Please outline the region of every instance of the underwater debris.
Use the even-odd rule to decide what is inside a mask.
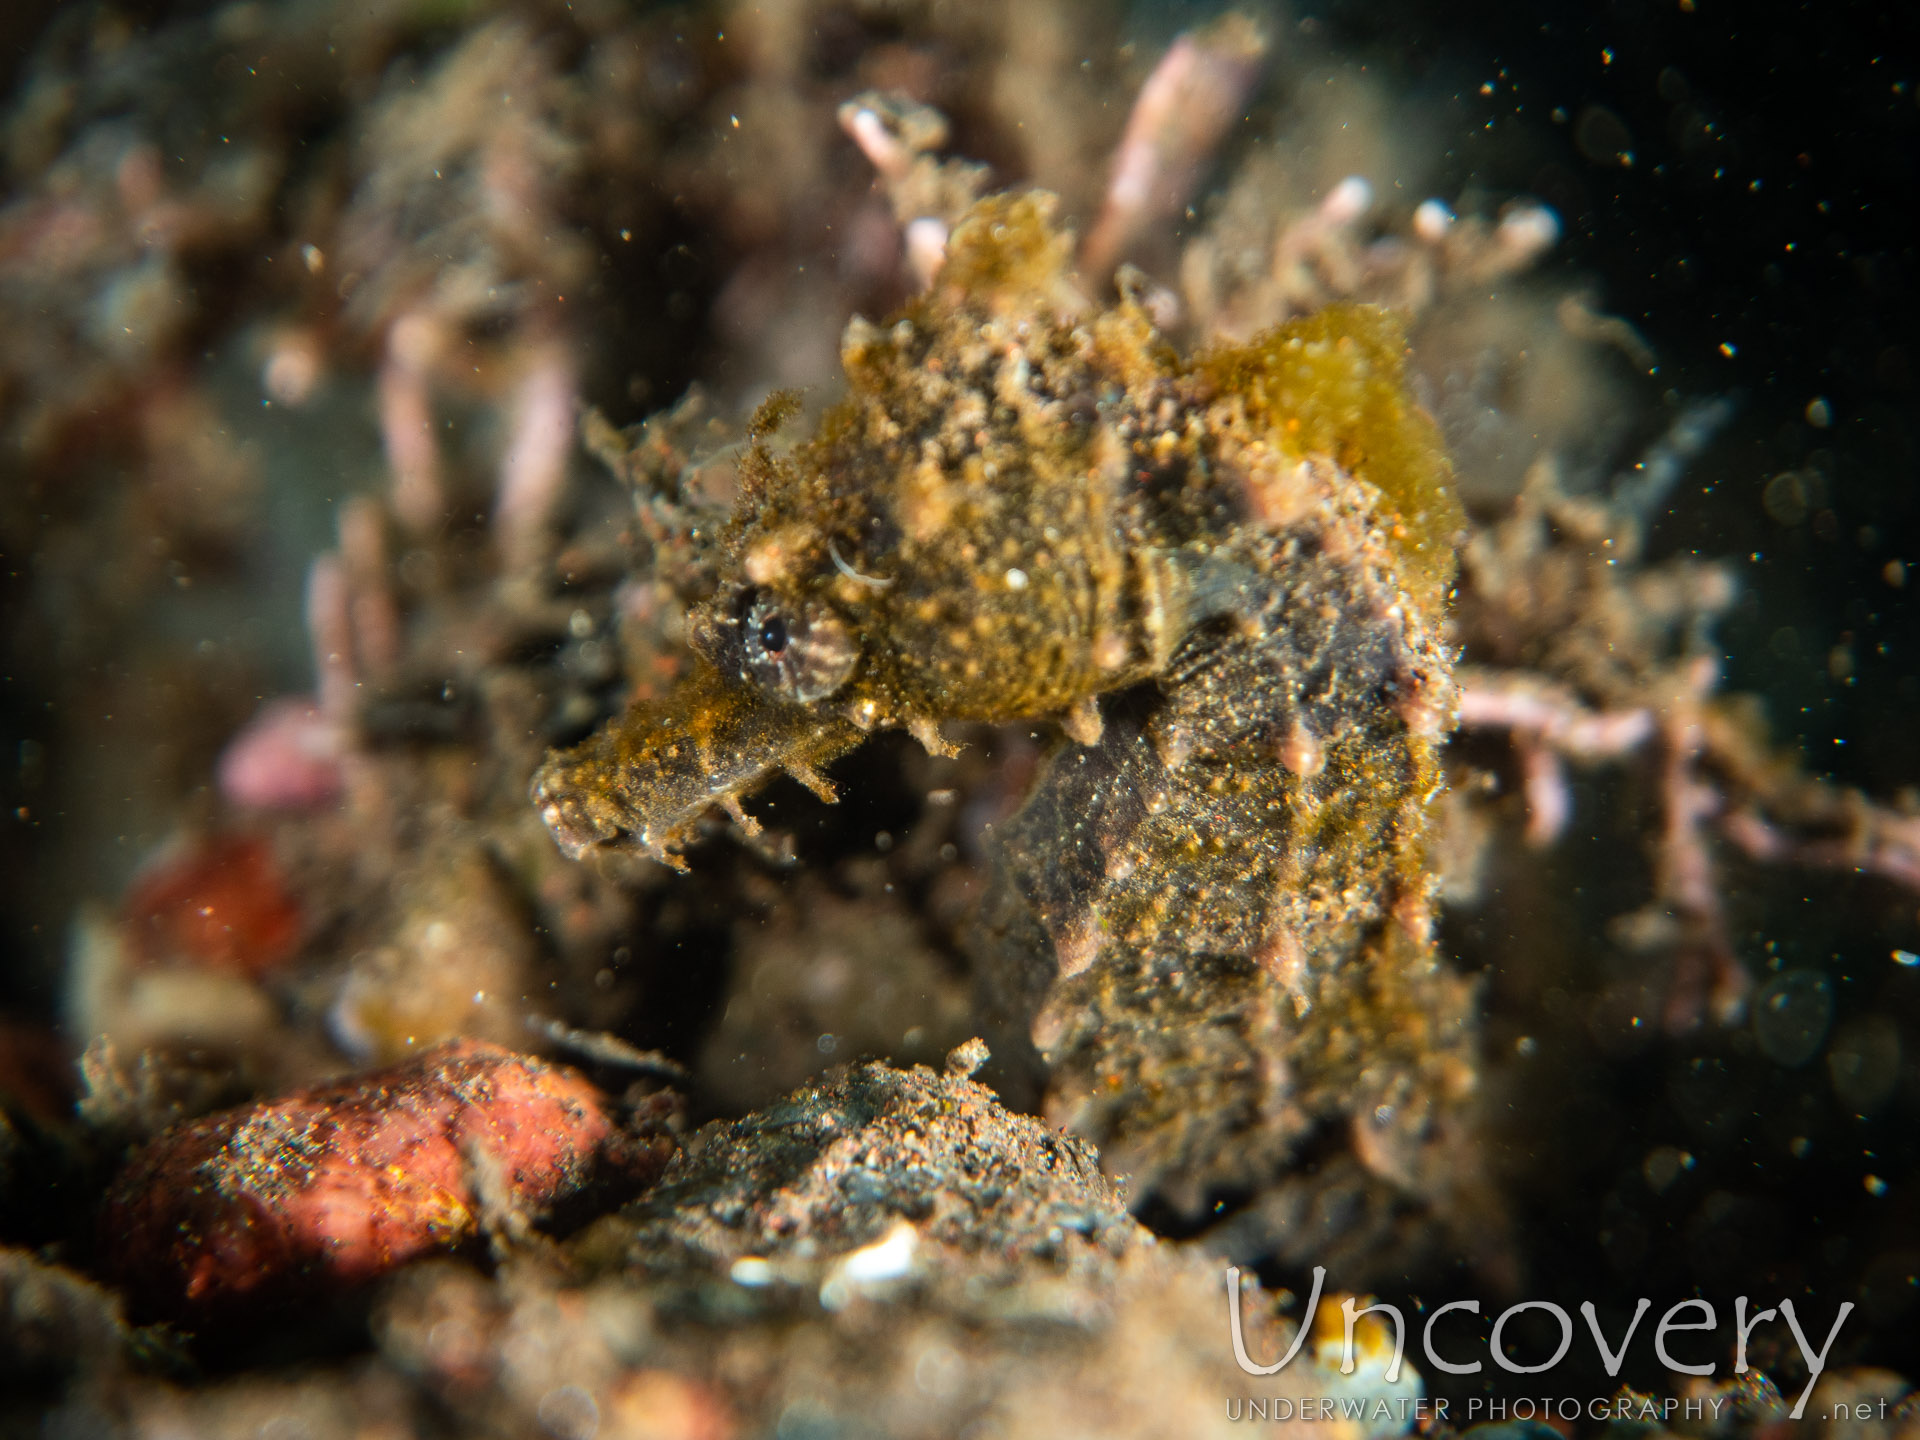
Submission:
[[[948,1252],[975,1256],[981,1277],[1013,1282],[1036,1257],[1061,1270],[1100,1270],[1141,1238],[1118,1190],[1083,1140],[1054,1133],[1035,1118],[1008,1111],[972,1075],[989,1056],[976,1039],[951,1051],[942,1071],[870,1062],[839,1070],[736,1122],[714,1122],[691,1137],[653,1191],[579,1235],[572,1245],[590,1271],[624,1266],[664,1274],[682,1268],[723,1274],[745,1256],[760,1262],[730,1282],[745,1286],[760,1272],[817,1287],[832,1278],[826,1262],[886,1239],[900,1219],[910,1221],[928,1261]]]
[[[78,1371],[97,1381],[122,1372],[136,1348],[119,1300],[107,1289],[21,1249],[0,1246],[0,1381],[6,1398],[0,1401],[0,1419],[10,1419],[15,1396],[29,1396],[52,1375]]]
[[[569,1240],[570,1277],[514,1268],[511,1283],[493,1285],[448,1261],[412,1269],[385,1293],[373,1327],[387,1362],[428,1384],[467,1424],[530,1416],[546,1397],[563,1393],[609,1428],[635,1382],[732,1411],[742,1435],[773,1435],[807,1420],[814,1433],[866,1433],[927,1439],[988,1431],[1019,1440],[1083,1433],[1117,1437],[1230,1435],[1218,1397],[1246,1384],[1224,1334],[1221,1266],[1185,1247],[1160,1243],[1127,1213],[1123,1195],[1085,1143],[1007,1108],[968,1074],[987,1058],[977,1039],[954,1050],[940,1069],[863,1064],[836,1073],[739,1120],[703,1126],[652,1192]],[[1283,1380],[1322,1393],[1385,1393],[1364,1322],[1356,1376],[1341,1376],[1337,1318],[1332,1346],[1317,1333]],[[1241,1299],[1248,1349],[1263,1358],[1286,1353],[1297,1326],[1249,1275]],[[1363,1427],[1333,1422],[1332,1434],[1358,1440]]]
[[[352,1288],[427,1252],[459,1248],[522,1212],[540,1214],[606,1175],[637,1187],[657,1174],[669,1145],[621,1131],[598,1092],[573,1072],[479,1042],[462,1040],[395,1067],[192,1121],[170,1131],[138,1153],[118,1178],[102,1212],[100,1232],[109,1267],[136,1303],[157,1314],[217,1314],[240,1305]]]

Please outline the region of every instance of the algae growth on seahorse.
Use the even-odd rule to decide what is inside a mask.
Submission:
[[[679,694],[636,709],[581,747],[548,760],[534,781],[536,803],[568,853],[629,846],[665,859],[690,838],[695,820],[787,769],[821,789],[816,769],[876,729],[902,727],[939,750],[941,721],[1058,717],[1077,740],[1099,737],[1098,697],[1161,674],[1193,628],[1234,615],[1249,573],[1220,550],[1244,532],[1285,523],[1290,470],[1315,457],[1367,471],[1389,496],[1417,605],[1430,605],[1444,582],[1455,512],[1431,430],[1398,393],[1398,333],[1383,313],[1358,307],[1308,322],[1258,347],[1180,362],[1133,304],[1100,311],[1072,284],[1069,237],[1050,226],[1051,196],[1027,194],[983,200],[956,231],[936,289],[882,328],[856,319],[842,343],[850,393],[809,440],[780,455],[766,441],[780,410],[758,417],[733,518],[719,540],[721,584],[690,620],[697,663]]]
[[[1049,1110],[1186,1209],[1217,1186],[1258,1186],[1327,1121],[1387,1116],[1379,1134],[1353,1137],[1376,1173],[1406,1171],[1437,1114],[1468,1086],[1465,988],[1432,959],[1425,835],[1454,694],[1439,629],[1460,515],[1434,425],[1403,391],[1401,331],[1384,310],[1344,305],[1296,321],[1243,346],[1179,357],[1131,301],[1101,309],[1076,288],[1048,196],[1031,193],[983,200],[955,230],[935,288],[882,327],[856,319],[842,343],[849,393],[807,440],[780,454],[766,440],[778,411],[758,418],[733,516],[719,540],[718,584],[689,622],[697,662],[682,686],[541,768],[534,797],[563,848],[634,847],[670,862],[714,804],[746,822],[738,800],[784,769],[827,793],[817,769],[880,728],[905,728],[939,751],[942,722],[1058,719],[1065,736],[1018,815],[993,838],[995,881],[976,927],[979,968],[1002,1021],[1046,1062]]]

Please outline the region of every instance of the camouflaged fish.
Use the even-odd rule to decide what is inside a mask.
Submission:
[[[1476,1077],[1470,987],[1434,954],[1426,831],[1455,700],[1441,622],[1460,514],[1434,426],[1401,387],[1403,339],[1390,315],[1364,306],[1331,307],[1240,346],[1177,357],[1133,303],[1098,309],[1074,287],[1045,196],[985,200],[955,231],[935,289],[884,327],[854,321],[842,346],[850,393],[806,442],[779,456],[763,440],[778,412],[761,416],[719,562],[720,584],[691,618],[698,663],[679,689],[541,769],[534,797],[566,850],[634,846],[669,862],[711,805],[745,820],[738,798],[783,769],[830,795],[818,768],[881,727],[904,727],[939,751],[942,721],[1059,720],[1063,733],[1018,813],[986,837],[992,876],[969,939],[1009,1098],[1094,1141],[1142,1203],[1152,1196],[1197,1220],[1224,1194],[1297,1218],[1333,1205],[1389,1223],[1408,1197],[1473,1214],[1463,1120]],[[1297,1173],[1293,1162],[1311,1140],[1322,1163]]]
[[[1180,361],[1134,304],[1098,309],[1073,284],[1070,237],[1051,226],[1052,196],[1031,192],[982,200],[955,230],[935,288],[883,327],[855,319],[841,347],[850,392],[809,439],[780,455],[766,438],[783,417],[778,402],[756,420],[733,517],[719,540],[721,584],[691,615],[694,667],[666,700],[639,705],[582,746],[551,757],[534,778],[533,799],[564,851],[630,847],[671,863],[715,805],[751,829],[738,800],[783,771],[831,798],[819,768],[879,729],[903,728],[942,753],[941,722],[1056,718],[1082,744],[1101,736],[1100,697],[1162,674],[1187,635],[1249,609],[1258,557],[1231,553],[1236,536],[1287,526],[1290,507],[1314,502],[1313,464],[1368,476],[1414,608],[1438,606],[1458,517],[1433,429],[1399,389],[1400,333],[1385,313],[1358,306],[1310,318],[1247,346]],[[1409,665],[1395,702],[1419,729],[1434,731],[1445,714],[1444,682]],[[1274,743],[1311,745],[1307,732]]]

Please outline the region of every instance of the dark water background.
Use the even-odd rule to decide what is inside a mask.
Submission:
[[[1650,559],[1689,552],[1738,560],[1743,598],[1721,630],[1727,688],[1761,695],[1775,737],[1798,746],[1809,769],[1887,799],[1920,780],[1920,425],[1914,216],[1920,151],[1920,66],[1900,6],[1628,3],[1525,7],[1470,2],[1453,6],[1338,3],[1310,7],[1338,48],[1366,50],[1412,85],[1456,97],[1455,188],[1529,189],[1555,206],[1568,227],[1556,263],[1601,279],[1603,307],[1632,321],[1658,353],[1661,380],[1682,396],[1735,395],[1737,416],[1679,487],[1650,537]],[[1888,947],[1920,932],[1912,897],[1873,881],[1746,871],[1728,897],[1742,956],[1752,968],[1805,966],[1828,976],[1838,1019],[1870,1012],[1897,1015],[1907,1053],[1896,1099],[1873,1116],[1853,1116],[1831,1099],[1820,1063],[1787,1069],[1752,1054],[1745,1031],[1660,1040],[1610,1055],[1573,1022],[1538,1036],[1562,1061],[1513,1134],[1533,1164],[1521,1194],[1529,1297],[1597,1301],[1615,1336],[1634,1296],[1653,1298],[1649,1327],[1672,1302],[1698,1292],[1716,1301],[1725,1345],[1736,1294],[1767,1304],[1797,1293],[1823,1335],[1841,1298],[1862,1304],[1835,1350],[1915,1375],[1920,1216],[1914,1134],[1920,979],[1891,965]],[[1624,835],[1577,836],[1555,860],[1551,879],[1574,893],[1632,889]],[[1583,1328],[1545,1393],[1606,1393]],[[1663,1143],[1697,1156],[1683,1183],[1655,1198],[1644,1180],[1642,1158]],[[1504,939],[1474,921],[1449,927],[1454,954],[1498,957]],[[1489,1047],[1539,1015],[1501,1015],[1502,976],[1492,974]],[[1804,514],[1763,498],[1783,472],[1801,476]],[[1781,1164],[1782,1136],[1797,1127],[1811,1141],[1813,1164]],[[1572,933],[1563,943],[1603,966],[1598,937]],[[1635,1342],[1641,1383],[1657,1381],[1644,1332]],[[1500,920],[1523,928],[1527,902],[1511,895]],[[1525,1348],[1542,1359],[1558,1338],[1551,1325]],[[1439,1299],[1479,1293],[1464,1274]],[[1866,1189],[1869,1173],[1889,1182],[1883,1197]]]

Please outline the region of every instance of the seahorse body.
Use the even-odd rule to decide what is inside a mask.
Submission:
[[[1435,618],[1408,598],[1367,486],[1328,465],[1301,479],[1319,493],[1284,529],[1247,531],[1221,552],[1246,576],[1235,614],[1192,631],[1160,675],[1112,703],[1100,744],[1058,750],[1023,808],[996,836],[995,873],[978,947],[1001,1016],[1025,1027],[1044,1065],[1049,1116],[1098,1143],[1111,1166],[1133,1176],[1137,1198],[1155,1195],[1191,1213],[1217,1193],[1256,1190],[1275,1178],[1308,1135],[1329,1126],[1353,1125],[1355,1148],[1384,1179],[1419,1190],[1423,1151],[1473,1085],[1468,989],[1431,951],[1426,833],[1429,805],[1441,784],[1434,748],[1451,710],[1448,662]]]
[[[978,952],[996,1004],[1047,1060],[1052,1113],[1105,1145],[1112,1161],[1191,1207],[1214,1186],[1259,1185],[1312,1129],[1348,1120],[1377,1171],[1403,1166],[1440,1111],[1470,1088],[1464,987],[1433,960],[1424,831],[1440,779],[1434,748],[1453,718],[1449,661],[1439,631],[1460,515],[1435,428],[1401,387],[1402,337],[1391,316],[1368,307],[1334,307],[1239,346],[1179,358],[1131,302],[1101,311],[1075,287],[1048,197],[1032,193],[983,200],[954,231],[937,287],[883,328],[856,320],[842,345],[850,392],[809,439],[780,454],[771,441],[784,401],[759,417],[717,563],[721,583],[691,616],[698,661],[682,689],[542,767],[534,797],[567,850],[630,845],[671,861],[701,815],[788,769],[821,787],[816,769],[879,727],[905,727],[938,749],[941,722],[1060,718],[1068,734],[1021,813],[1000,830]]]

